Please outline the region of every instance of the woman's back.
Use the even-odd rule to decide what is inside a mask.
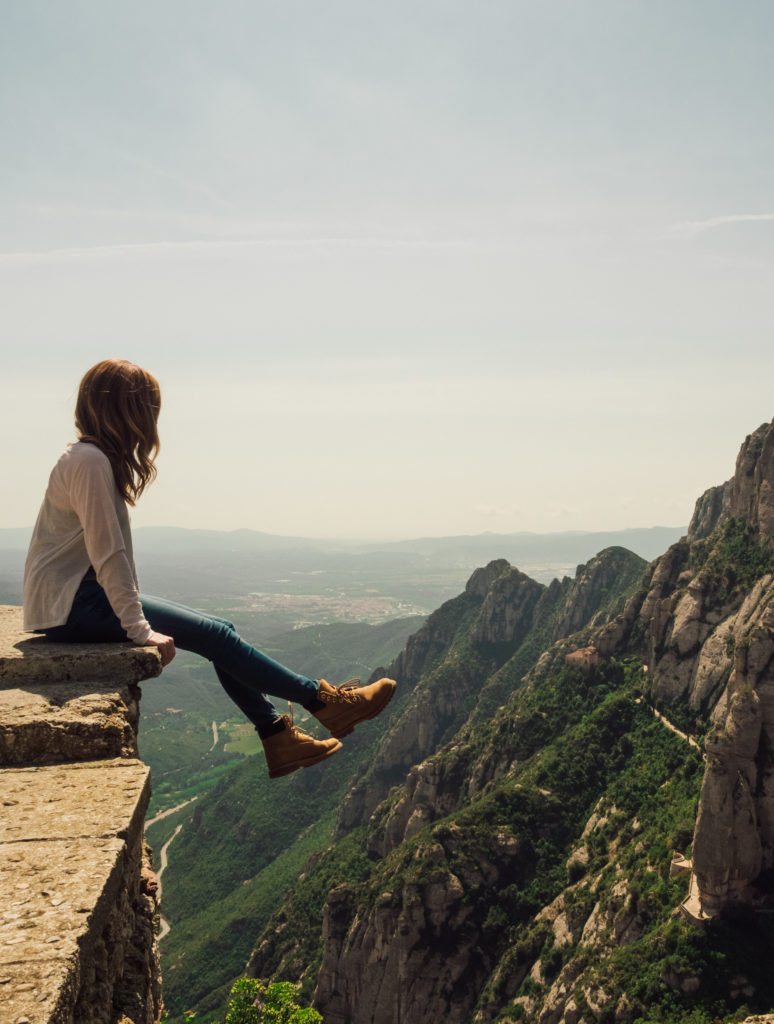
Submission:
[[[81,441],[68,444],[52,470],[33,532],[25,564],[23,600],[25,630],[47,629],[65,622],[80,582],[91,564],[98,571],[111,555],[120,550],[125,550],[134,572],[131,534],[127,507],[116,487],[110,461],[96,445]]]

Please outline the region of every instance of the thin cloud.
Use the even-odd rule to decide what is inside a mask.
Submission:
[[[670,226],[666,233],[673,237],[693,237],[704,232],[734,224],[745,223],[751,223],[774,222],[774,213],[751,213],[749,214],[738,214],[719,216],[700,220],[679,222]]]
[[[92,258],[102,258],[126,255],[147,256],[178,252],[205,252],[209,250],[238,248],[332,246],[352,247],[429,249],[474,246],[488,243],[475,239],[429,239],[345,236],[319,236],[304,238],[273,237],[261,238],[172,240],[148,242],[111,244],[38,250],[0,252],[0,266],[31,264]]]

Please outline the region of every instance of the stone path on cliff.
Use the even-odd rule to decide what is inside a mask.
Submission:
[[[688,894],[680,906],[680,911],[687,920],[699,924],[707,920],[707,916],[702,909],[696,877],[691,865]],[[662,713],[650,705],[649,710],[658,721],[684,741],[698,750],[702,750],[696,739],[681,730]],[[643,698],[636,698],[636,703],[643,703]]]
[[[695,738],[681,730],[662,713],[652,706],[648,705],[649,709],[655,718],[684,741],[698,750],[702,750]],[[635,698],[635,703],[639,704],[643,703],[643,698]]]
[[[710,919],[710,916],[705,913],[702,907],[697,879],[695,874],[691,868],[688,894],[680,906],[680,911],[684,917],[692,923],[701,924]]]
[[[697,741],[691,736],[682,731],[670,721],[660,712],[656,708],[651,708],[652,713],[658,720],[682,739],[697,750],[701,749]]]

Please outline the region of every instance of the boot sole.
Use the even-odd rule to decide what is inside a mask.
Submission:
[[[349,735],[354,731],[355,727],[365,721],[372,719],[382,712],[392,698],[397,688],[395,685],[388,692],[386,696],[378,707],[374,708],[370,713],[358,719],[350,725],[344,728],[330,734],[335,738],[340,739]]]
[[[285,776],[301,768],[308,767],[321,762],[336,753],[342,748],[342,744],[340,743],[324,753],[320,754],[304,759],[300,759],[279,769],[269,770],[269,778],[276,778]]]

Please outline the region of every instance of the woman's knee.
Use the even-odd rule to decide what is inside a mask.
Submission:
[[[211,660],[217,660],[219,654],[232,647],[240,639],[234,625],[231,621],[214,616],[210,616],[206,621],[206,625],[201,634],[201,638],[205,655]]]
[[[224,618],[219,617],[215,616],[211,616],[212,620],[229,630],[235,632],[237,631],[235,624],[231,621]]]

